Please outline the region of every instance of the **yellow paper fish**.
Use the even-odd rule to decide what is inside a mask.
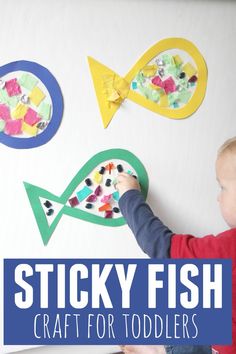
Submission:
[[[176,119],[181,119],[186,118],[195,112],[203,101],[205,95],[207,83],[207,67],[203,57],[194,44],[187,40],[182,38],[167,38],[158,42],[147,51],[144,54],[123,78],[104,65],[92,58],[88,57],[89,64],[98,101],[103,123],[105,129],[108,126],[113,116],[123,102],[123,100],[127,98],[152,111],[169,118]],[[184,57],[188,56],[187,61],[182,58],[180,51],[184,52]],[[174,55],[171,52],[176,51]]]

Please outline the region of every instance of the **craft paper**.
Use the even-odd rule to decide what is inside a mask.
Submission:
[[[24,117],[24,122],[32,126],[33,126],[41,120],[41,119],[37,114],[37,112],[30,108],[29,107]]]
[[[127,98],[148,109],[169,118],[176,119],[181,119],[186,118],[194,113],[202,103],[205,95],[207,83],[207,68],[203,57],[195,45],[186,39],[180,38],[168,38],[158,42],[147,51],[136,63],[124,78],[123,78],[107,67],[90,57],[88,59],[90,69],[98,102],[104,127],[108,126],[112,118],[124,100]],[[176,89],[179,93],[181,88],[190,89],[191,95],[188,102],[182,100],[173,102],[171,106],[168,97],[161,98],[160,92],[154,92],[153,86],[145,87],[145,81],[151,78],[151,75],[156,75],[154,82],[150,82],[160,88],[165,89],[165,93],[172,93]],[[173,56],[164,52],[174,49],[179,50],[187,53],[195,63],[196,69],[190,62],[184,63],[179,53]],[[163,74],[163,69],[166,74],[177,76],[179,82],[181,87],[177,87],[170,79],[164,84],[160,76]],[[195,90],[192,90],[188,79],[197,73],[197,80]],[[147,64],[157,56],[157,66]],[[183,81],[179,76],[184,68],[186,71]],[[161,54],[161,59],[158,59]]]
[[[29,96],[30,99],[32,103],[36,106],[38,106],[42,101],[45,97],[45,94],[41,91],[39,87],[35,86],[37,87],[34,87]]]
[[[22,131],[31,136],[36,136],[37,134],[38,129],[37,126],[32,126],[28,124],[25,122],[23,122],[22,125]]]
[[[5,130],[6,134],[12,135],[16,135],[21,133],[22,129],[22,120],[8,120],[7,122],[6,120]]]
[[[18,103],[20,98],[18,97],[20,96],[15,96],[9,97],[6,90],[2,89],[0,89],[0,102],[2,102],[9,105],[10,107],[14,108],[17,104]]]
[[[10,96],[15,96],[21,94],[21,89],[18,83],[16,78],[10,80],[5,83],[5,87],[9,96],[12,97]]]
[[[8,107],[4,104],[0,104],[0,118],[4,119],[5,120],[9,120],[11,118],[10,115],[10,111],[9,107]]]
[[[21,103],[18,103],[18,104],[15,109],[14,109],[12,113],[12,117],[16,119],[20,119],[24,117],[26,115],[28,108],[25,104]]]
[[[4,122],[6,121],[0,118],[0,132],[2,132],[4,130],[6,122]]]
[[[47,245],[48,242],[63,214],[97,224],[108,226],[120,226],[125,224],[125,220],[117,211],[117,206],[114,212],[115,216],[114,218],[111,212],[110,217],[106,218],[103,212],[98,211],[100,215],[97,215],[92,212],[94,208],[91,202],[92,210],[81,209],[81,204],[77,202],[74,198],[80,198],[82,188],[79,186],[83,184],[83,189],[94,191],[93,193],[99,198],[94,202],[98,204],[98,208],[104,208],[112,212],[111,206],[108,207],[107,202],[105,205],[99,200],[104,196],[102,195],[104,186],[94,184],[93,186],[88,187],[84,185],[87,177],[96,168],[100,169],[101,165],[108,160],[119,160],[119,163],[127,163],[135,173],[139,181],[143,195],[146,198],[148,190],[148,178],[146,170],[139,159],[129,151],[121,149],[111,149],[99,153],[92,157],[78,172],[66,188],[64,192],[59,197],[51,193],[46,190],[28,183],[24,182],[25,187],[41,236],[44,244]],[[46,215],[45,208],[46,208],[45,203],[49,205],[60,205],[62,208],[58,208],[58,212],[53,215],[53,219],[50,223],[50,217]],[[117,204],[118,203],[114,200],[119,198],[119,194],[115,191],[112,202]],[[109,171],[107,170],[104,175],[109,176]],[[114,189],[113,184],[112,186],[106,188]],[[75,192],[79,192],[77,196]]]
[[[50,104],[43,102],[42,102],[39,107],[39,115],[45,120],[49,120],[50,116],[51,108]]]
[[[4,76],[11,74],[13,78],[5,82],[5,87],[0,89],[0,103],[7,105],[10,110],[10,120],[20,120],[22,125],[21,133],[14,134],[14,129],[8,129],[16,125],[16,123],[6,124],[0,132],[0,142],[10,147],[20,149],[25,149],[37,147],[47,143],[56,133],[61,123],[63,111],[63,100],[60,88],[54,76],[44,67],[36,63],[27,61],[16,61],[0,67],[0,77],[4,82]],[[32,111],[28,111],[29,108],[37,112],[37,117],[32,115]],[[44,93],[42,87],[46,88]]]
[[[37,85],[38,81],[37,79],[26,73],[25,73],[20,77],[19,82],[23,87],[24,87],[30,91],[32,91],[35,86]]]
[[[194,75],[196,74],[196,69],[190,64],[192,63],[188,63],[183,66],[183,70],[188,76],[190,78]]]

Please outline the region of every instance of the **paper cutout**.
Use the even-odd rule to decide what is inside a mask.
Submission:
[[[5,129],[5,133],[11,135],[17,135],[21,133],[22,131],[22,120],[9,120],[7,121],[6,122]]]
[[[180,56],[179,55],[175,55],[174,57],[174,61],[176,65],[181,65],[183,62]]]
[[[32,126],[33,126],[38,123],[41,119],[37,114],[37,112],[30,108],[29,107],[24,117],[24,122]]]
[[[95,202],[100,204],[99,207],[101,207],[100,198],[102,198],[102,190],[101,185],[94,185],[90,187],[86,186],[85,181],[89,174],[92,173],[95,168],[100,170],[98,166],[109,160],[119,160],[119,163],[125,164],[125,163],[129,164],[137,176],[144,196],[146,199],[148,188],[148,178],[146,170],[139,159],[129,151],[121,149],[111,149],[99,153],[94,156],[83,166],[72,180],[63,193],[59,197],[43,189],[28,183],[24,182],[24,184],[37,224],[44,244],[46,245],[55,229],[63,214],[97,224],[108,226],[120,226],[125,224],[124,218],[119,214],[119,210],[115,212],[116,217],[106,219],[102,211],[97,215],[85,209],[81,210],[81,203],[77,204],[73,197],[77,197],[76,192],[81,191],[81,187],[78,186],[85,184],[84,188],[94,189],[94,193],[99,199]],[[56,203],[61,205],[61,207],[57,213],[53,215],[54,218],[52,222],[49,222],[45,210],[44,202],[50,201],[53,210],[53,204]],[[112,196],[112,203],[118,203],[113,200],[120,196],[116,192]],[[104,173],[109,177],[109,170]],[[113,185],[106,188],[110,189],[114,189]],[[110,206],[110,210],[112,211],[112,206]],[[93,206],[90,210],[94,210]]]
[[[36,86],[39,81],[37,79],[30,75],[26,73],[25,73],[20,77],[19,82],[22,86],[30,91],[32,91],[35,86]]]
[[[182,38],[167,38],[157,43],[148,50],[136,63],[124,78],[121,77],[107,67],[90,57],[88,59],[91,73],[104,127],[108,126],[112,118],[125,98],[127,98],[148,109],[169,118],[176,119],[182,119],[187,117],[194,113],[199,107],[203,100],[205,95],[207,82],[207,69],[205,61],[201,54],[194,44],[187,40]],[[183,88],[191,90],[191,96],[186,104],[183,99],[172,102],[172,106],[169,105],[169,98],[162,98],[162,93],[151,86],[146,87],[145,84],[149,79],[153,85],[150,74],[154,74],[156,68],[156,79],[154,83],[159,88],[165,89],[165,93],[170,93]],[[164,52],[174,49],[180,50],[188,54],[195,63],[196,69],[190,62],[185,64],[179,54],[171,55]],[[181,87],[174,86],[170,79],[164,84],[160,76],[163,75],[163,70],[169,75],[176,76],[176,83]],[[188,84],[188,76],[197,74],[197,80],[195,88]],[[156,66],[151,69],[149,63],[157,56]],[[186,70],[186,77],[181,79],[180,74],[184,67]],[[117,89],[117,81],[123,84]]]
[[[10,80],[5,83],[5,87],[9,96],[12,97],[10,96],[15,96],[21,94],[21,89],[18,83],[16,78]]]
[[[195,75],[197,71],[196,70],[191,63],[188,63],[183,66],[183,70],[188,76],[190,78],[194,75]]]
[[[4,102],[2,103],[7,104],[12,108],[14,108],[17,104],[19,102],[19,98],[20,97],[16,96],[9,97],[6,90],[2,89],[0,89],[0,102]]]
[[[160,106],[163,107],[168,107],[169,104],[168,97],[167,95],[162,95],[160,98]]]
[[[189,99],[191,95],[191,93],[187,92],[189,91],[184,90],[181,92],[180,93],[178,97],[179,100],[184,103],[188,102]]]
[[[171,93],[176,91],[176,87],[175,82],[172,77],[170,77],[163,82],[163,87],[166,93],[166,94]]]
[[[36,136],[37,134],[38,129],[37,126],[32,126],[30,125],[25,122],[23,122],[22,125],[22,131],[26,133],[31,136]]]
[[[153,64],[155,65],[149,65],[145,66],[142,70],[143,75],[147,77],[151,77],[155,75],[157,70],[157,65]]]
[[[39,105],[45,97],[45,95],[40,88],[36,86],[37,87],[34,87],[29,96],[29,97],[31,101],[35,106],[39,106]]]
[[[50,116],[51,109],[51,105],[45,102],[43,102],[40,104],[39,111],[39,115],[45,120],[49,120]]]
[[[4,104],[0,104],[0,118],[4,119],[5,121],[10,119],[10,111],[9,107]]]
[[[63,110],[63,100],[60,88],[56,80],[50,72],[44,67],[36,63],[27,61],[16,61],[0,67],[0,78],[4,83],[4,76],[11,74],[13,78],[5,82],[0,89],[0,104],[7,105],[11,113],[7,120],[23,120],[21,133],[17,133],[18,137],[13,134],[14,130],[8,128],[15,125],[14,123],[6,124],[0,132],[0,142],[10,147],[20,149],[25,149],[37,147],[47,143],[55,134],[59,127],[61,122]],[[29,108],[37,112],[37,118],[35,117],[28,111]]]
[[[4,120],[0,118],[0,132],[2,132],[5,128],[5,124],[6,124],[5,120]]]
[[[23,119],[27,112],[28,108],[25,104],[21,103],[18,103],[16,107],[12,113],[12,117],[16,119]]]

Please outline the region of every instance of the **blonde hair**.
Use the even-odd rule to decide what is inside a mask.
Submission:
[[[218,157],[224,153],[228,152],[232,153],[236,155],[236,137],[232,137],[234,138],[231,138],[224,142],[224,143],[218,150],[217,157]]]

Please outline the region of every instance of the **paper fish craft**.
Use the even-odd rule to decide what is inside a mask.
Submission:
[[[92,157],[78,172],[60,196],[54,195],[46,190],[28,183],[24,182],[25,187],[40,233],[44,244],[47,245],[48,242],[63,214],[79,219],[106,226],[120,226],[126,223],[120,212],[118,204],[119,194],[115,187],[117,174],[121,172],[126,172],[130,174],[139,181],[143,195],[146,198],[148,190],[148,178],[146,170],[140,160],[133,154],[127,150],[119,149],[111,149],[99,153]]]
[[[196,111],[204,99],[207,83],[207,68],[203,57],[194,44],[187,40],[182,38],[167,38],[158,42],[147,51],[144,54],[123,78],[110,69],[89,56],[88,60],[103,123],[105,129],[108,126],[112,118],[124,100],[127,98],[152,111],[169,118],[176,119],[182,119],[188,117]]]
[[[63,112],[63,100],[61,91],[56,79],[46,68],[34,62],[26,61],[16,61],[0,67],[0,142],[10,147],[20,149],[25,149],[37,147],[46,143],[54,136],[60,125]]]

